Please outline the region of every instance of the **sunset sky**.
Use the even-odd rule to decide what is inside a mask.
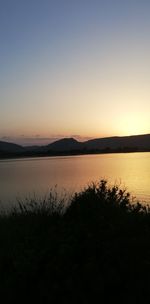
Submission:
[[[0,139],[25,143],[42,143],[62,137],[74,136],[82,141],[90,136],[91,138],[118,135],[126,135],[150,133],[150,0],[30,0],[0,0]]]

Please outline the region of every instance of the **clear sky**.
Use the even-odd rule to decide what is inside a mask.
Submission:
[[[88,137],[96,137],[150,133],[150,0],[144,0],[6,0],[0,0],[0,138],[25,142],[35,140],[41,142],[51,138],[57,138],[65,136],[75,136],[81,139]]]

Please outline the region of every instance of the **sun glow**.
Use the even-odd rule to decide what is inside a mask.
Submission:
[[[150,131],[149,125],[148,124],[148,120],[145,119],[145,116],[142,116],[142,113],[139,113],[135,115],[134,113],[128,113],[128,114],[122,117],[121,118],[118,125],[119,133],[124,136],[132,135],[145,134],[149,133]]]

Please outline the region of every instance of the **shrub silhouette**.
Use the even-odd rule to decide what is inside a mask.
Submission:
[[[22,302],[33,301],[39,303],[72,303],[80,302],[85,303],[95,302],[95,296],[104,304],[117,299],[122,303],[149,303],[150,243],[150,213],[148,207],[144,207],[139,203],[133,204],[129,193],[120,189],[117,185],[110,187],[104,179],[97,183],[92,183],[82,191],[73,195],[67,208],[65,204],[65,197],[58,197],[56,193],[51,192],[49,198],[45,198],[43,201],[34,199],[26,202],[21,202],[10,214],[0,216],[0,286],[1,298],[5,297],[5,303],[17,303],[21,296]]]
[[[119,215],[119,216],[127,214],[132,213],[132,215],[136,213],[138,214],[145,213],[148,209],[148,207],[142,205],[138,202],[132,202],[131,198],[130,193],[125,190],[127,189],[120,189],[118,185],[109,186],[106,180],[100,180],[100,182],[92,183],[82,191],[78,193],[76,193],[72,199],[71,203],[67,210],[67,215],[73,218],[77,217],[84,218],[90,218],[92,215],[96,218],[100,216],[106,214],[107,216],[111,215]]]

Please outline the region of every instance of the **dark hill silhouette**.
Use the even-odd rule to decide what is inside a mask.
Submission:
[[[96,139],[91,140],[87,141],[84,143],[87,148],[90,149],[100,149],[100,150],[108,148],[113,149],[123,149],[129,147],[127,148],[146,149],[150,149],[150,134],[145,134],[147,135],[138,135],[119,137],[111,137]]]
[[[148,151],[150,151],[150,134],[143,135],[138,135],[119,137],[110,137],[94,139],[83,142],[79,142],[73,138],[64,138],[56,141],[48,145],[42,146],[37,146],[23,147],[19,145],[2,141],[0,141],[0,156],[1,158],[13,155],[14,157],[15,153],[20,156],[37,156],[52,155],[56,155],[83,154],[89,153],[120,152]]]
[[[25,151],[25,149],[21,146],[16,144],[3,141],[0,141],[0,152],[3,153],[20,153]]]
[[[65,138],[52,143],[46,146],[41,147],[36,151],[45,152],[70,152],[76,151],[78,154],[81,150],[82,153],[86,153],[91,152],[89,153],[100,152],[110,152],[119,151],[123,152],[132,151],[150,151],[150,134],[145,134],[147,135],[137,135],[121,137],[113,137],[101,138],[90,140],[83,142],[79,142],[73,138]]]
[[[79,142],[73,138],[64,138],[60,140],[58,140],[46,146],[47,150],[56,151],[65,151],[78,150],[83,149],[84,145],[83,143]]]

